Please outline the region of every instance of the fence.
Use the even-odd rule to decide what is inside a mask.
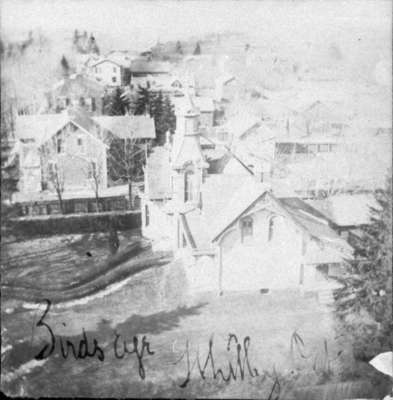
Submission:
[[[49,200],[45,201],[27,202],[18,204],[18,214],[21,216],[58,215],[63,213],[61,213],[60,205],[58,200]],[[95,213],[97,212],[97,204],[95,198],[82,198],[80,199],[71,199],[63,200],[63,208],[64,214]],[[127,198],[123,196],[115,196],[111,197],[100,198],[98,202],[98,212],[119,211],[125,211],[131,209]],[[140,210],[140,199],[137,195],[134,199],[134,206],[132,210]]]

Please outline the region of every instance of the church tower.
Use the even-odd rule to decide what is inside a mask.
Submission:
[[[176,132],[174,136],[171,158],[173,198],[177,209],[181,212],[201,205],[201,187],[208,165],[202,152],[200,143],[199,122],[199,112],[194,105],[190,97],[186,104],[176,112]]]

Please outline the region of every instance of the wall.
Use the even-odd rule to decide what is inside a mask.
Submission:
[[[300,267],[302,259],[301,253],[302,245],[302,234],[291,221],[284,217],[278,216],[275,221],[273,239],[268,242],[268,233],[269,219],[272,214],[270,210],[263,210],[252,213],[253,223],[253,237],[242,242],[239,222],[219,241],[222,254],[222,290],[258,290],[264,288],[275,289],[293,287],[298,287],[300,279]]]
[[[49,178],[49,165],[50,161],[57,161],[59,168],[64,175],[64,183],[65,191],[85,190],[94,193],[95,185],[93,179],[88,179],[88,173],[92,161],[96,162],[96,166],[99,177],[99,186],[101,189],[107,187],[107,172],[106,149],[103,143],[98,139],[75,126],[75,125],[69,122],[65,127],[58,135],[47,142],[43,148],[42,156],[43,174],[43,180],[47,182],[49,190],[54,190],[53,184]],[[64,149],[62,153],[57,153],[57,149],[56,140],[60,138],[64,144]],[[82,146],[78,145],[78,139],[82,139]]]
[[[173,217],[167,214],[163,208],[165,203],[158,201],[146,201],[146,199],[142,198],[141,208],[142,214],[142,235],[152,240],[153,250],[166,249],[173,249],[174,238]],[[146,207],[148,208],[149,220],[148,226],[146,224]]]
[[[27,192],[36,192],[41,190],[41,175],[40,154],[36,146],[27,144],[21,144],[20,153],[20,172],[21,170],[20,179],[18,185],[19,191],[26,193]]]
[[[92,68],[93,74],[96,80],[101,83],[105,85],[112,86],[120,86],[122,83],[122,78],[121,67],[111,62],[107,61],[99,64],[93,67]],[[115,78],[117,82],[113,82],[113,78]]]

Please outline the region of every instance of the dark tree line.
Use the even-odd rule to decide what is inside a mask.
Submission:
[[[148,115],[154,119],[156,134],[156,144],[160,145],[164,144],[166,136],[166,132],[174,133],[176,123],[176,119],[174,111],[174,107],[168,96],[164,96],[162,92],[152,92],[149,87],[145,87],[139,86],[135,96],[126,93],[124,89],[118,88],[104,100],[105,104],[105,112],[109,115],[124,115],[128,114],[141,115]]]

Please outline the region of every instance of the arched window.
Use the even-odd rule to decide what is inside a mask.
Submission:
[[[275,217],[271,217],[269,220],[268,233],[268,241],[271,241],[273,239],[274,229],[274,223]]]
[[[241,231],[242,243],[248,237],[252,237],[253,235],[253,221],[251,217],[246,217],[241,220]]]
[[[193,171],[186,171],[184,175],[184,200],[185,202],[194,200],[193,199],[194,190],[193,185],[194,175]]]

